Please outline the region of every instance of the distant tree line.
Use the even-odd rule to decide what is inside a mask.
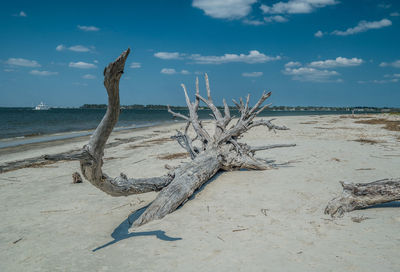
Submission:
[[[338,107],[316,106],[272,106],[268,108],[267,107],[266,111],[324,111],[350,111],[355,110],[355,111],[378,112],[398,112],[400,109],[396,108],[382,107],[384,108],[372,107],[361,106],[353,107]],[[120,109],[132,109],[155,110],[167,110],[167,105],[156,105],[150,104],[148,105],[135,104],[131,105],[122,105]],[[82,109],[106,109],[108,105],[104,104],[85,104],[80,107]],[[169,106],[174,110],[187,110],[187,106]],[[231,106],[230,109],[232,110],[236,110],[236,107]],[[199,110],[208,109],[205,107],[200,107]],[[221,110],[223,110],[223,107],[217,107]]]
[[[143,109],[162,110],[167,110],[167,105],[151,105],[153,104],[146,105],[135,104],[131,105],[121,105],[121,109]],[[108,105],[104,104],[85,104],[79,107],[82,109],[106,109]],[[187,107],[181,106],[171,106],[171,109],[180,109],[184,110],[188,108]]]
[[[82,109],[106,109],[107,107],[107,105],[105,104],[85,104],[79,107]]]

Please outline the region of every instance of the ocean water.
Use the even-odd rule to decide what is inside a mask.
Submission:
[[[74,137],[89,134],[89,131],[96,128],[105,113],[105,109],[52,109],[45,111],[36,111],[29,108],[0,108],[0,147],[12,145],[21,144],[37,141],[38,138],[56,134],[65,134],[57,137]],[[116,126],[117,129],[151,126],[163,123],[171,122],[175,121],[170,114],[166,110],[132,109],[129,110],[125,109],[121,111],[119,120]],[[351,112],[331,111],[265,111],[259,116],[276,116],[299,115],[334,114],[348,114]],[[198,114],[201,119],[210,119],[210,110],[199,110]],[[231,114],[235,116],[240,115],[236,112],[232,110]],[[180,113],[187,114],[187,110],[179,110]]]
[[[67,132],[74,132],[95,129],[103,117],[106,111],[105,109],[66,109],[34,110],[27,108],[0,108],[0,139],[20,137],[28,137]],[[165,122],[172,122],[171,116],[168,112],[159,110],[122,110],[116,127],[139,127],[159,124]]]

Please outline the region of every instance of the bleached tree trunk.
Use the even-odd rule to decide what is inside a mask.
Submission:
[[[343,191],[341,195],[331,200],[328,204],[325,210],[325,214],[329,214],[333,217],[341,217],[346,212],[350,212],[354,210],[370,207],[374,205],[395,201],[400,200],[400,178],[395,179],[385,179],[376,181],[369,183],[359,183],[341,182],[343,189]]]
[[[196,79],[196,91],[194,103],[190,101],[186,87],[182,85],[189,112],[188,116],[168,110],[173,116],[184,119],[187,123],[184,133],[180,132],[174,137],[183,148],[190,154],[192,161],[184,164],[162,176],[150,178],[129,178],[122,174],[118,177],[112,178],[102,172],[103,154],[106,142],[112,131],[118,119],[120,109],[119,100],[119,81],[123,73],[125,63],[129,53],[129,49],[118,58],[107,66],[104,72],[104,82],[108,95],[108,108],[104,117],[79,156],[82,172],[85,178],[98,188],[113,196],[120,196],[161,190],[156,198],[141,216],[135,221],[134,226],[139,226],[155,219],[160,219],[181,205],[203,184],[220,170],[252,169],[259,170],[264,170],[271,167],[267,162],[259,160],[254,157],[255,152],[272,148],[293,146],[295,145],[271,145],[259,147],[252,147],[238,141],[242,134],[256,126],[265,126],[272,130],[288,130],[283,126],[276,126],[269,120],[260,120],[254,121],[255,117],[269,105],[260,107],[272,93],[264,93],[253,107],[249,106],[250,97],[248,95],[245,103],[241,98],[239,103],[234,101],[241,115],[239,119],[235,124],[228,128],[232,119],[229,108],[224,99],[224,114],[213,104],[207,73],[205,77],[207,94],[207,99],[200,96],[198,79]],[[212,112],[215,124],[213,136],[203,126],[197,115],[200,101],[204,102]],[[193,139],[187,134],[190,125],[197,136]],[[195,141],[199,142],[200,146],[193,145]]]

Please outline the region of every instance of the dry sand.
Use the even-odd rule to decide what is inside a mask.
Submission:
[[[155,221],[136,229],[129,229],[128,220],[133,221],[140,211],[153,200],[157,193],[152,193],[115,198],[107,195],[85,181],[81,184],[72,184],[71,174],[79,169],[79,162],[60,162],[38,168],[27,168],[0,174],[0,271],[364,271],[400,271],[400,206],[398,201],[385,207],[355,211],[335,220],[323,214],[327,202],[342,191],[338,181],[368,182],[388,177],[400,177],[400,132],[383,129],[383,125],[375,125],[355,123],[356,119],[331,116],[278,117],[275,123],[287,125],[292,130],[271,132],[264,128],[256,128],[246,135],[244,140],[253,145],[280,143],[297,143],[296,147],[259,152],[258,157],[274,159],[280,164],[291,160],[291,165],[268,171],[221,172],[181,208],[161,220]],[[123,172],[129,176],[144,177],[160,175],[166,172],[164,164],[176,165],[188,159],[174,154],[183,152],[177,143],[168,139],[182,123],[122,132],[112,134],[111,142],[118,138],[133,138],[131,142],[106,149],[104,171],[113,176]],[[84,137],[56,145],[47,143],[14,149],[12,153],[0,153],[0,163],[80,148],[87,141]],[[384,118],[400,119],[395,116],[384,116]]]

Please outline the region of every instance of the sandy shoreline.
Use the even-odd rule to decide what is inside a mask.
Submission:
[[[27,168],[0,174],[1,221],[0,226],[0,271],[94,271],[172,271],[396,271],[400,270],[400,261],[397,253],[400,248],[400,204],[394,203],[385,208],[375,208],[352,212],[334,221],[322,213],[327,202],[342,191],[338,181],[367,182],[383,178],[400,176],[400,132],[383,129],[381,125],[358,124],[356,119],[334,115],[277,117],[275,124],[288,126],[291,130],[270,132],[265,128],[256,128],[246,135],[244,140],[251,145],[283,143],[297,143],[296,147],[259,152],[259,157],[273,159],[278,163],[292,161],[289,166],[267,171],[241,171],[220,173],[181,208],[161,220],[152,222],[137,229],[127,229],[139,210],[151,202],[156,193],[117,198],[108,196],[85,181],[81,184],[71,184],[71,174],[79,169],[79,162],[60,162],[39,168]],[[164,164],[177,165],[189,158],[165,159],[170,155],[184,152],[177,143],[169,139],[183,123],[174,123],[113,133],[109,142],[130,139],[106,150],[104,171],[113,177],[122,172],[133,177],[147,177],[160,175],[166,172]],[[86,143],[88,136],[0,150],[0,164],[80,148]],[[369,115],[370,118],[389,118],[400,121],[399,116]],[[359,223],[351,219],[363,217],[367,219]]]

